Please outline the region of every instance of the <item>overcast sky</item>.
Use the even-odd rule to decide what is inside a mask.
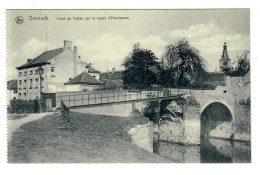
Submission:
[[[63,40],[69,40],[78,47],[78,54],[85,62],[94,64],[94,67],[101,71],[111,70],[114,67],[117,71],[124,68],[120,66],[125,57],[131,52],[133,44],[139,42],[142,48],[152,50],[159,59],[165,50],[165,46],[176,43],[179,39],[186,38],[195,48],[199,50],[201,55],[207,62],[207,70],[212,71],[219,70],[219,60],[221,57],[224,42],[227,42],[229,58],[234,60],[236,55],[244,50],[250,50],[250,11],[245,9],[238,10],[115,10],[30,10],[7,10],[7,80],[16,78],[17,73],[15,67],[19,66],[25,63],[27,59],[32,59],[41,54],[46,50],[45,38],[46,34],[46,25],[48,29],[48,50],[50,50],[63,47]],[[45,21],[33,20],[29,20],[29,16],[42,17],[47,16],[49,20]],[[23,24],[17,25],[14,19],[18,16],[22,16],[24,20]],[[114,20],[108,19],[109,16],[120,17],[128,17],[129,19],[121,19]],[[73,20],[74,17],[90,17],[91,20]],[[70,17],[72,19],[63,21],[57,20],[57,17]],[[106,17],[106,20],[97,20],[97,17]],[[91,18],[95,16],[95,21]]]

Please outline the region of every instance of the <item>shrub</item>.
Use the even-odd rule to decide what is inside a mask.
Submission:
[[[10,108],[9,112],[12,113],[34,113],[38,112],[38,101],[37,99],[26,101],[28,100],[15,99],[10,101]]]

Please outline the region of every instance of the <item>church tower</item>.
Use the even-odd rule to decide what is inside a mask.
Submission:
[[[231,66],[231,58],[230,60],[227,52],[227,48],[226,43],[225,41],[223,48],[223,51],[221,59],[219,61],[220,67],[220,71],[223,72],[225,68],[230,68]]]

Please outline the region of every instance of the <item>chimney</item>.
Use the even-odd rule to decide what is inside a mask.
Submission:
[[[27,59],[27,62],[29,62],[33,59]]]
[[[77,46],[74,46],[74,78],[77,74],[77,56],[78,58],[77,53]]]
[[[112,72],[116,71],[115,70],[115,68],[112,68]]]
[[[67,40],[64,40],[64,49],[72,49],[72,42]]]

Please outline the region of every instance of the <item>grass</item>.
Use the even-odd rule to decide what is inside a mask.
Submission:
[[[15,120],[23,118],[28,116],[28,114],[7,114],[7,119],[10,120]]]
[[[127,133],[128,130],[136,125],[147,123],[147,119],[140,117],[134,117],[125,118],[100,115],[86,114],[71,112],[71,119],[70,128],[65,127],[65,120],[59,115],[48,116],[36,121],[35,121],[22,125],[18,132],[14,132],[12,136],[12,140],[8,145],[8,162],[11,163],[125,163],[148,162],[168,162],[170,161],[157,155],[141,149],[131,142],[131,139]]]

